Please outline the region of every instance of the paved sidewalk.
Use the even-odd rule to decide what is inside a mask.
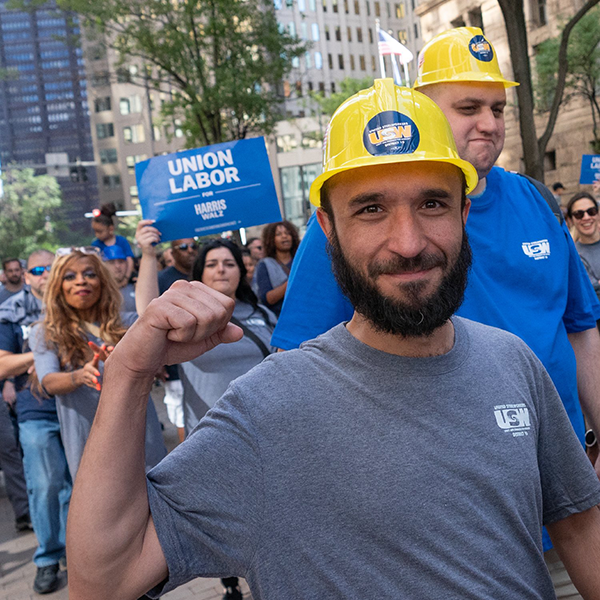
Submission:
[[[40,600],[45,597],[51,600],[68,600],[68,593],[66,585],[66,574],[62,574],[61,587],[56,593],[42,596],[35,593],[32,588],[36,570],[32,562],[32,558],[37,545],[34,533],[16,533],[14,526],[14,515],[5,493],[3,477],[0,471],[0,600]],[[165,600],[220,600],[222,596],[222,587],[218,579],[197,579],[164,596]],[[169,451],[177,444],[177,431],[168,421],[162,398],[162,390],[157,389],[153,394],[159,418],[165,426],[164,437]],[[243,586],[245,600],[252,600],[244,581]]]

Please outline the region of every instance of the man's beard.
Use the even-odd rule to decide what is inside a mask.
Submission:
[[[377,331],[408,337],[416,337],[429,336],[438,328],[445,324],[458,309],[462,303],[467,283],[467,276],[472,260],[472,255],[466,232],[464,230],[460,252],[455,262],[445,274],[437,289],[428,297],[421,299],[420,294],[427,283],[419,281],[400,284],[399,287],[409,299],[405,301],[383,295],[374,283],[380,274],[410,272],[438,267],[446,270],[448,266],[447,256],[422,253],[415,257],[409,259],[399,256],[391,260],[369,265],[366,277],[347,261],[340,246],[335,229],[333,229],[328,247],[334,273],[338,284],[357,312],[369,321]]]

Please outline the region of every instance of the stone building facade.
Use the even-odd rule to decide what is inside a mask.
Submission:
[[[424,44],[437,34],[449,28],[461,26],[480,26],[495,46],[503,74],[511,80],[512,74],[506,29],[500,7],[496,0],[428,0],[420,2],[415,11],[421,21],[422,37]],[[548,186],[560,180],[567,189],[566,199],[575,192],[588,188],[578,184],[582,154],[593,154],[590,143],[592,118],[589,107],[578,98],[561,107],[553,135],[546,149],[545,162],[545,181]],[[584,3],[580,0],[525,0],[525,11],[528,33],[530,62],[534,73],[536,47],[545,40],[559,34],[559,26],[570,18]],[[504,150],[497,163],[510,170],[523,170],[521,138],[518,125],[517,100],[515,88],[507,90],[506,131],[506,141]],[[536,117],[537,134],[542,135],[548,115],[543,114]]]

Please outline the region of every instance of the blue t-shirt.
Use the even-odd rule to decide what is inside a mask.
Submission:
[[[495,166],[488,176],[485,193],[473,199],[466,227],[474,257],[464,301],[457,314],[461,316],[509,331],[521,337],[533,350],[547,369],[562,399],[578,437],[583,440],[584,424],[577,393],[575,356],[566,334],[594,328],[600,315],[600,306],[566,227],[560,225],[543,198],[525,178]],[[337,287],[326,250],[326,238],[313,215],[293,264],[282,312],[272,339],[272,345],[285,349],[295,348],[304,341],[311,339],[352,316],[353,308]]]
[[[125,237],[119,235],[115,235],[116,240],[114,245],[121,247],[127,257],[133,258],[134,256],[131,246],[129,242]],[[91,245],[100,248],[102,251],[109,246],[96,238],[92,241]]]
[[[17,396],[15,407],[18,423],[30,420],[48,420],[57,422],[58,420],[54,397],[48,398],[36,398],[31,392],[28,386],[28,374],[24,373],[14,379]],[[2,322],[0,326],[0,350],[7,351],[17,355],[29,351],[28,336],[31,327],[14,323]]]

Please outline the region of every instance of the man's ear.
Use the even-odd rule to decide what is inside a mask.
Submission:
[[[467,196],[464,206],[462,210],[463,225],[466,225],[467,220],[471,205],[471,201]]]
[[[320,226],[323,231],[328,239],[330,238],[330,235],[333,225],[329,216],[320,206],[316,211],[317,215],[317,219]]]

